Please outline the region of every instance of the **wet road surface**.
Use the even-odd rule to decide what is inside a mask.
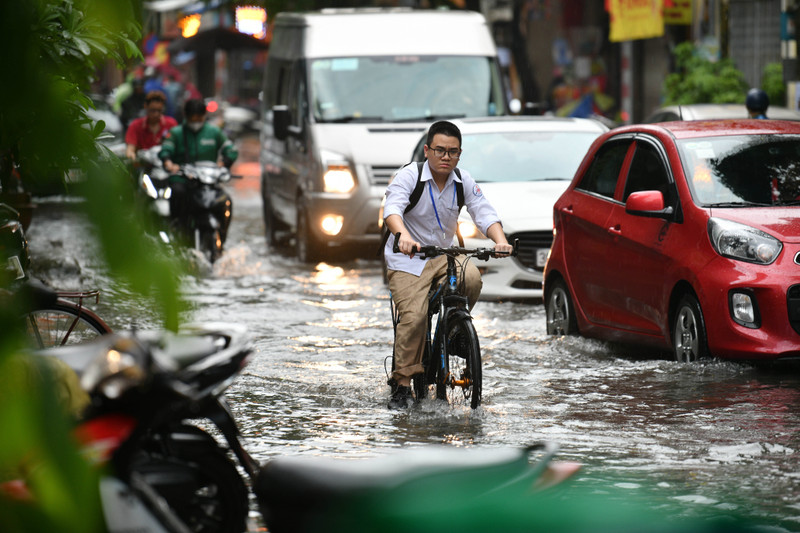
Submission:
[[[644,498],[676,515],[692,517],[753,516],[760,524],[800,531],[800,375],[797,365],[789,363],[764,368],[729,362],[685,365],[670,361],[660,354],[574,337],[559,338],[546,335],[543,306],[537,304],[480,302],[473,312],[484,358],[484,403],[478,411],[452,409],[431,400],[401,413],[387,411],[386,359],[391,353],[392,331],[388,296],[377,261],[357,260],[335,264],[303,265],[286,253],[266,250],[255,168],[251,166],[247,177],[234,185],[234,216],[225,254],[213,267],[183,280],[184,291],[193,307],[188,320],[234,321],[248,325],[256,348],[251,363],[227,394],[250,450],[261,461],[283,454],[304,454],[350,458],[373,456],[396,447],[439,443],[473,447],[518,446],[549,439],[562,445],[559,457],[585,464],[573,484],[612,491],[620,497]],[[77,211],[61,206],[40,206],[28,233],[37,276],[60,288],[102,288],[104,297],[96,309],[113,328],[158,327],[155,315],[111,281]]]

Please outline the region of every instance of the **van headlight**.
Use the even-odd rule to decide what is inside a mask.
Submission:
[[[732,221],[711,217],[708,223],[708,232],[711,243],[716,252],[725,257],[757,264],[771,264],[777,257],[782,249],[782,243],[771,235],[752,227]]]
[[[326,171],[323,177],[324,183],[324,192],[343,193],[350,193],[356,185],[349,167],[333,166],[329,166]]]
[[[355,187],[355,178],[350,166],[346,160],[342,155],[332,152],[322,150],[320,154],[324,169],[323,178],[323,188],[324,192],[335,193],[350,193]]]

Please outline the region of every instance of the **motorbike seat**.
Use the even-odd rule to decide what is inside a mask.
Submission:
[[[172,361],[181,369],[185,368],[221,350],[217,338],[209,336],[183,336],[177,335],[164,338],[161,345],[156,348],[161,355]]]
[[[429,495],[436,492],[456,497],[459,490],[465,490],[465,497],[474,497],[476,492],[481,493],[523,485],[528,489],[545,469],[556,448],[548,444],[522,448],[470,449],[441,446],[430,446],[388,454],[380,457],[357,460],[300,456],[277,457],[264,464],[253,487],[261,503],[267,505],[268,523],[279,524],[285,521],[296,521],[299,515],[310,517],[340,506],[383,500],[423,493]],[[529,451],[542,449],[543,457],[534,463],[529,461]]]

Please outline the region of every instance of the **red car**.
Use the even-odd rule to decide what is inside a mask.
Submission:
[[[707,357],[760,360],[800,356],[800,123],[768,120],[726,120],[634,125],[612,130],[595,140],[570,185],[554,205],[554,242],[546,265],[544,289],[548,334],[579,334],[670,349],[678,361],[692,361]]]

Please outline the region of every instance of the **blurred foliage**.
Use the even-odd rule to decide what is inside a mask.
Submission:
[[[68,172],[82,177],[80,191],[88,218],[93,224],[112,277],[146,299],[158,310],[166,327],[176,329],[182,307],[177,281],[182,269],[166,254],[154,253],[154,241],[147,239],[133,207],[130,176],[124,164],[98,141],[105,124],[93,124],[85,111],[94,104],[86,96],[95,73],[110,61],[122,67],[124,63],[142,59],[137,43],[141,36],[141,0],[16,0],[0,2],[0,70],[5,74],[0,93],[0,178],[9,178],[12,168],[18,169],[23,185],[45,184],[76,193],[64,180]],[[21,502],[0,496],[0,531],[101,531],[96,474],[80,456],[70,437],[71,413],[65,412],[52,369],[43,358],[17,355],[22,343],[18,312],[0,288],[0,429],[3,435],[0,450],[0,482],[23,475],[33,494],[33,502]]]
[[[699,103],[743,103],[748,88],[743,75],[735,66],[732,60],[727,58],[716,61],[711,61],[698,54],[692,42],[683,42],[675,47],[673,52],[676,71],[667,76],[664,83],[665,105],[685,105]]]
[[[781,62],[774,62],[766,65],[763,72],[761,82],[761,88],[766,92],[769,99],[770,105],[782,106],[786,105],[786,85],[783,79],[783,67]]]

